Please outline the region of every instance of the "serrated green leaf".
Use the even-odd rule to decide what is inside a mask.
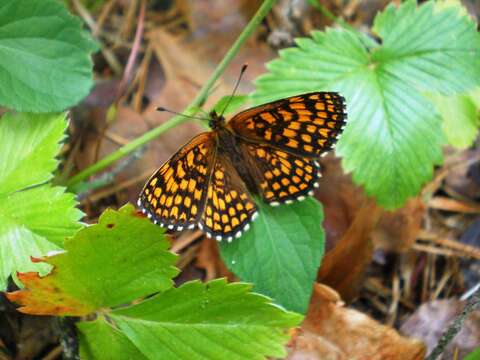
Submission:
[[[467,95],[463,95],[445,96],[436,94],[434,95],[427,95],[430,99],[441,116],[443,121],[443,130],[448,142],[456,148],[463,149],[467,148],[472,145],[477,135],[479,122],[478,119],[478,110],[471,96]]]
[[[76,202],[72,194],[66,194],[64,188],[41,185],[51,178],[51,173],[57,166],[56,155],[60,147],[59,143],[63,138],[67,123],[64,115],[51,115],[5,114],[0,121],[0,288],[5,289],[8,276],[15,271],[38,271],[45,272],[50,268],[43,264],[33,264],[29,257],[39,257],[51,250],[58,250],[63,244],[63,240],[82,227],[78,222],[82,215],[81,211],[75,208]]]
[[[229,114],[235,111],[239,108],[246,102],[248,101],[249,97],[246,95],[231,95],[227,96],[223,96],[215,105],[212,109],[218,114]]]
[[[238,283],[227,284],[223,278],[204,284],[196,281],[187,283],[178,288],[174,288],[134,306],[113,311],[110,316],[116,325],[141,352],[149,359],[176,360],[204,359],[257,360],[263,359],[267,356],[281,357],[286,355],[283,345],[287,340],[286,328],[295,326],[303,319],[300,315],[288,312],[269,303],[269,299],[260,295],[249,292],[251,285]]]
[[[220,251],[225,264],[233,272],[243,281],[254,283],[254,291],[267,295],[287,309],[301,313],[305,313],[309,303],[312,291],[312,285],[315,279],[324,251],[324,234],[321,224],[323,220],[323,212],[320,204],[314,198],[309,198],[304,201],[278,207],[272,207],[258,201],[259,215],[252,227],[240,240],[230,243],[224,242],[220,243]]]
[[[117,329],[102,316],[94,321],[78,323],[80,344],[80,355],[81,359],[98,360],[145,360],[147,359],[124,334]]]
[[[54,267],[54,272],[40,279],[36,274],[20,274],[19,278],[29,290],[10,294],[9,298],[22,304],[20,311],[37,314],[84,315],[101,308],[117,306],[171,287],[173,283],[172,278],[179,272],[174,266],[177,257],[167,250],[169,244],[165,238],[163,229],[153,224],[142,216],[139,216],[132,205],[126,205],[118,211],[107,210],[99,217],[99,223],[82,229],[64,243],[66,252],[47,257],[43,260]]]
[[[414,1],[408,1],[397,8],[391,5],[375,19],[374,29],[382,39],[382,44],[365,46],[365,40],[355,32],[329,29],[325,32],[312,32],[312,39],[297,39],[298,48],[287,49],[281,52],[280,58],[268,64],[270,73],[259,78],[256,91],[252,96],[254,103],[258,104],[284,97],[318,90],[339,91],[347,100],[348,121],[346,129],[338,144],[337,153],[343,157],[343,166],[346,171],[352,171],[354,181],[364,186],[367,193],[376,197],[378,203],[389,209],[401,207],[408,198],[417,194],[423,184],[431,178],[434,165],[442,162],[441,146],[444,141],[440,120],[431,103],[421,94],[425,92],[449,94],[467,90],[480,84],[480,38],[473,21],[465,15],[465,11],[459,4],[444,6],[431,2],[417,7]]]
[[[92,63],[90,55],[97,47],[87,32],[83,31],[81,21],[68,13],[64,5],[55,0],[3,0],[0,5],[0,82],[2,86],[0,90],[0,104],[20,111],[43,112],[61,111],[77,103],[87,95],[93,83],[92,74]]]

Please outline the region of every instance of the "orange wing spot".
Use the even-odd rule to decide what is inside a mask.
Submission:
[[[154,196],[157,198],[160,197],[161,193],[161,191],[162,191],[160,187],[156,187],[158,188],[155,188],[154,192]]]
[[[300,168],[296,168],[295,171],[298,176],[302,177],[304,173],[304,171]]]
[[[207,227],[212,228],[213,224],[213,222],[211,218],[210,217],[206,219],[205,224],[206,222]]]
[[[331,122],[327,122],[327,126],[331,129],[334,129],[336,125],[336,123],[332,121]]]
[[[274,170],[273,168],[273,173],[275,177],[277,177],[281,175],[281,171],[277,168],[275,168]]]
[[[307,184],[305,183],[300,183],[299,186],[301,190],[303,190],[307,188]]]
[[[288,196],[288,193],[284,192],[286,191],[282,191],[279,193],[279,197],[282,198]]]
[[[312,139],[310,135],[306,134],[302,134],[301,137],[302,140],[306,142],[310,143]]]
[[[155,213],[159,216],[161,216],[162,210],[163,209],[156,209]]]
[[[288,178],[282,178],[281,181],[282,185],[286,186],[286,184],[287,186],[290,182]]]
[[[297,133],[294,131],[288,128],[285,128],[283,131],[283,135],[290,138],[295,137]]]
[[[174,203],[176,204],[174,205],[178,205],[182,203],[182,196],[179,194],[178,193],[175,197]]]
[[[271,171],[266,171],[264,174],[265,178],[269,180],[271,180],[273,177],[273,175]]]
[[[304,169],[307,173],[312,173],[313,169],[314,168],[310,165],[306,165],[305,164]]]
[[[248,216],[244,213],[243,212],[240,216],[240,221],[245,221],[243,220],[247,219]]]
[[[251,120],[250,120],[246,122],[246,128],[250,130],[253,130],[255,127],[255,125],[253,121]]]
[[[276,152],[278,156],[284,159],[287,159],[288,157],[287,153],[286,153],[282,151],[278,151]]]
[[[328,104],[327,109],[329,112],[334,112],[335,110],[333,105],[329,105]]]
[[[192,205],[191,209],[191,213],[194,217],[196,215],[198,210],[196,205],[194,205],[196,204]]]
[[[305,116],[303,115],[299,117],[298,121],[302,122],[303,123],[310,123],[311,121],[311,120],[310,116]]]
[[[304,165],[304,161],[303,163],[300,159],[295,159],[294,163],[298,166],[301,167]]]
[[[285,121],[289,121],[293,118],[293,114],[285,110],[279,110],[278,113],[283,119]]]
[[[230,225],[226,225],[224,228],[224,233],[228,233],[232,231],[232,229]]]
[[[154,177],[150,183],[150,186],[152,187],[156,187],[154,186],[156,185],[158,181],[158,177],[155,177],[155,179]]]
[[[195,189],[196,185],[196,180],[194,179],[190,179],[188,185],[188,191],[191,193],[193,193]]]
[[[236,199],[238,195],[237,191],[233,190],[231,191],[230,192],[230,193],[233,199]]]
[[[294,96],[296,97],[292,97],[288,100],[292,103],[296,102],[300,102],[303,101],[303,98],[299,96]]]
[[[293,139],[289,139],[289,140],[286,145],[287,147],[298,148],[298,141],[297,141]]]
[[[225,201],[228,203],[230,203],[232,200],[232,198],[230,194],[227,194],[225,197]]]
[[[246,203],[245,208],[248,212],[249,211],[253,209],[254,207],[254,206],[251,202],[247,202],[249,203]]]
[[[298,110],[305,109],[305,104],[303,102],[299,102],[297,103],[292,103],[290,104],[290,108],[293,109]]]
[[[223,224],[225,224],[229,223],[229,220],[228,215],[224,214],[223,214],[221,218]]]
[[[325,145],[326,141],[326,139],[320,139],[317,141],[320,146],[323,147]]]
[[[242,211],[244,208],[244,206],[240,203],[238,203],[237,202],[236,207],[238,211]]]
[[[288,174],[286,175],[290,174],[290,169],[286,166],[282,164],[281,167],[281,171],[286,174]]]
[[[244,193],[241,193],[243,194],[240,194],[240,198],[241,200],[245,200],[249,197]]]
[[[314,114],[310,111],[306,109],[300,109],[302,110],[298,110],[297,113],[299,116],[311,118],[309,117],[312,115]]]
[[[306,152],[312,152],[313,150],[313,146],[305,144],[303,147]]]
[[[328,129],[323,128],[319,129],[319,131],[320,135],[326,138],[329,136],[330,130]]]
[[[331,116],[333,120],[337,120],[338,119],[338,115],[336,114],[334,114]]]
[[[221,225],[218,223],[214,223],[213,230],[216,231],[221,231],[222,229]]]
[[[265,140],[270,141],[272,136],[272,131],[269,129],[268,129],[265,131],[264,138],[265,136]]]
[[[219,201],[219,207],[222,211],[226,209],[226,205],[224,200],[221,198],[217,200]]]
[[[172,193],[176,193],[178,189],[178,184],[175,182],[174,182],[171,187],[171,191]]]
[[[163,206],[165,203],[166,199],[166,195],[164,194],[162,194],[159,201],[161,202],[159,203]]]
[[[155,208],[157,207],[157,199],[155,198],[153,198],[151,202],[152,207]]]
[[[273,190],[278,191],[281,187],[279,183],[277,182],[273,183],[272,186]]]
[[[293,182],[297,184],[301,182],[301,181],[300,177],[299,177],[295,175],[295,176],[292,177]]]
[[[271,191],[267,191],[265,194],[265,197],[268,199],[272,198],[274,195],[275,194]]]
[[[321,102],[317,102],[315,105],[315,108],[320,111],[324,111],[325,109],[325,104]]]
[[[171,209],[170,213],[170,216],[175,218],[178,217],[178,210],[179,210],[177,206],[175,206]]]
[[[186,221],[187,219],[187,214],[184,212],[183,211],[179,217],[179,220]]]
[[[173,198],[174,200],[173,196],[169,196],[166,201],[166,207],[169,208],[171,207],[173,203]]]
[[[294,121],[289,123],[288,127],[293,130],[299,130],[301,127],[301,123]]]
[[[314,120],[314,124],[318,125],[319,126],[324,126],[325,122],[325,120],[323,119],[317,118]]]
[[[194,192],[194,199],[197,200],[201,200],[202,192],[201,190],[196,189]]]
[[[182,180],[180,184],[180,189],[182,190],[186,190],[188,186],[188,182],[189,183],[187,180],[183,179]]]
[[[152,199],[152,194],[149,194],[147,198],[148,202],[150,203]]]
[[[294,194],[298,192],[299,190],[296,186],[292,185],[291,184],[288,188],[288,191],[292,194]]]
[[[260,116],[261,118],[270,124],[273,124],[275,122],[275,118],[269,113],[261,113]]]
[[[317,94],[313,94],[315,95],[311,95],[309,98],[312,100],[319,100],[319,95]]]
[[[188,208],[189,208],[191,204],[191,200],[190,197],[186,196],[184,199],[184,206]]]
[[[211,216],[213,212],[211,206],[207,206],[206,209],[206,214],[209,216]]]
[[[332,97],[328,94],[325,94],[324,97],[325,99],[329,99]]]
[[[222,171],[218,170],[216,170],[215,172],[215,176],[217,179],[221,179],[220,180],[224,178],[224,175]]]
[[[321,112],[317,112],[317,117],[325,119],[328,118],[327,113],[323,111],[319,111]]]
[[[162,213],[162,217],[167,218],[168,218],[169,214],[169,212],[167,208],[165,208]]]
[[[263,148],[259,148],[258,150],[257,148],[256,154],[257,152],[257,156],[261,157],[259,158],[264,158],[266,155],[266,153],[264,149]]]
[[[190,151],[187,155],[187,163],[189,166],[193,166],[194,164],[194,160],[195,156],[193,151]]]
[[[174,172],[173,168],[169,167],[168,170],[165,175],[165,179],[170,179]]]
[[[232,207],[230,207],[228,211],[230,216],[235,216],[236,212],[234,208]]]
[[[237,219],[239,218],[234,217],[231,219],[231,223],[234,228],[240,224],[239,220]]]
[[[218,212],[214,212],[216,213],[213,213],[213,220],[216,221],[220,221],[220,214]]]

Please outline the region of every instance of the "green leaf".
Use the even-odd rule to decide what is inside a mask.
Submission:
[[[19,274],[19,278],[29,290],[10,294],[9,298],[22,304],[21,312],[37,314],[84,315],[101,308],[117,306],[171,287],[173,283],[172,278],[179,272],[174,266],[176,256],[168,251],[169,244],[165,239],[163,230],[138,214],[132,205],[126,205],[118,211],[106,210],[99,219],[99,223],[82,229],[64,243],[66,252],[47,257],[43,260],[53,266],[55,271],[40,279],[37,274]]]
[[[238,109],[246,102],[250,99],[247,95],[229,95],[227,96],[223,96],[215,105],[212,110],[216,111],[217,114],[229,114],[236,111]]]
[[[467,355],[464,359],[465,360],[479,360],[480,358],[480,347],[477,347],[476,349]]]
[[[414,1],[407,1],[398,8],[390,4],[385,11],[376,17],[373,30],[382,38],[382,44],[366,46],[365,39],[355,32],[338,29],[312,33],[312,38],[297,39],[297,48],[286,49],[280,53],[280,58],[268,64],[270,73],[258,78],[256,91],[252,96],[254,103],[258,104],[296,94],[320,90],[339,91],[347,100],[348,121],[346,129],[338,144],[337,154],[343,157],[343,166],[346,171],[353,172],[353,181],[364,186],[367,193],[375,197],[378,203],[388,209],[400,208],[409,197],[416,195],[424,183],[431,179],[434,165],[442,162],[441,144],[445,143],[440,120],[429,100],[422,94],[426,92],[448,95],[466,91],[480,84],[480,38],[473,21],[465,15],[465,10],[457,3],[447,6],[440,2],[429,2],[417,7]]]
[[[46,265],[31,263],[30,256],[39,257],[51,250],[58,250],[66,237],[71,235],[82,226],[78,222],[83,213],[75,208],[76,202],[73,195],[65,193],[62,187],[53,187],[48,184],[40,185],[51,178],[51,173],[58,165],[54,157],[58,152],[67,125],[64,115],[50,115],[6,114],[0,121],[0,288],[5,289],[7,279],[13,271],[38,271],[45,272],[50,268]]]
[[[227,284],[224,279],[218,279],[205,284],[196,281],[187,283],[179,288],[174,288],[134,306],[113,311],[110,315],[115,324],[148,359],[173,359],[238,360],[242,359],[255,360],[265,359],[266,356],[281,357],[286,355],[283,344],[289,339],[284,329],[296,325],[303,319],[300,315],[288,312],[269,303],[269,299],[260,295],[249,292],[251,285],[238,283]]]
[[[224,242],[220,243],[221,255],[227,267],[237,275],[242,281],[251,282],[255,285],[255,291],[271,297],[279,304],[290,310],[302,313],[306,312],[312,292],[312,285],[315,279],[324,251],[324,234],[321,224],[323,220],[323,212],[320,204],[314,198],[309,198],[304,201],[278,207],[271,207],[258,200],[259,215],[251,230],[245,233],[240,240],[230,243]]]
[[[473,143],[477,135],[479,122],[478,119],[478,110],[471,96],[462,94],[463,95],[445,96],[436,94],[434,95],[427,95],[435,106],[436,109],[441,116],[443,121],[443,130],[448,142],[456,148],[463,149],[470,147]]]
[[[78,323],[80,344],[80,353],[81,359],[110,360],[128,360],[132,359],[139,360],[145,360],[147,359],[124,334],[117,329],[103,317],[99,317],[95,321]]]
[[[3,0],[0,5],[0,82],[2,86],[0,90],[0,104],[20,111],[43,112],[61,111],[77,103],[87,95],[93,83],[92,76],[92,62],[89,54],[98,48],[89,35],[82,28],[81,21],[68,13],[64,5],[55,0]]]

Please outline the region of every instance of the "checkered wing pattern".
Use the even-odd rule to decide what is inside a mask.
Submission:
[[[244,183],[231,163],[229,159],[222,155],[217,155],[214,167],[208,187],[204,210],[199,227],[206,232],[207,236],[212,237],[219,241],[223,239],[230,241],[236,237],[240,237],[243,231],[248,230],[249,222],[254,220],[257,210],[254,202],[248,192]]]
[[[163,226],[180,231],[185,228],[193,228],[198,222],[202,214],[209,179],[215,156],[215,136],[211,131],[198,135],[183,147],[150,178],[141,192],[138,202],[144,213],[156,223]]]
[[[316,92],[283,99],[278,101],[252,108],[238,114],[231,119],[227,125],[238,135],[244,139],[260,143],[268,144],[276,148],[306,157],[317,157],[327,151],[331,150],[343,128],[346,118],[344,98],[337,93],[329,92]]]
[[[242,143],[243,152],[248,159],[247,163],[255,181],[259,192],[262,196],[264,201],[274,206],[283,203],[289,203],[295,200],[302,200],[308,195],[313,195],[313,188],[318,186],[317,182],[320,175],[319,171],[320,169],[318,162],[314,160],[289,153],[285,151],[276,149],[269,146],[250,143]]]

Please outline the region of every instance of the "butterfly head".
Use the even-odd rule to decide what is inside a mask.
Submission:
[[[210,114],[210,116],[209,125],[212,130],[217,130],[221,128],[225,125],[225,117],[224,119],[223,115],[218,115],[214,109]]]

